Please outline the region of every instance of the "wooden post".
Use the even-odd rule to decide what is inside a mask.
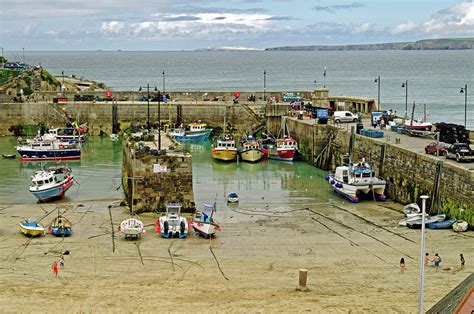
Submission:
[[[299,272],[299,285],[296,289],[296,291],[306,292],[309,291],[309,290],[306,285],[307,281],[307,277],[308,271],[307,269],[300,269]]]

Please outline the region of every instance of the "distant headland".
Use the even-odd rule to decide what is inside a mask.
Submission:
[[[429,39],[412,42],[381,43],[377,44],[365,44],[343,45],[319,45],[297,46],[285,46],[270,48],[266,48],[265,51],[339,51],[362,50],[467,50],[474,49],[474,38],[452,38],[448,39]]]

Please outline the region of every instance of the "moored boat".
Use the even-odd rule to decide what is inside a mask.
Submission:
[[[211,205],[205,204],[201,211],[196,210],[195,215],[192,221],[192,226],[195,231],[200,235],[206,237],[212,237],[217,231],[221,231],[220,227],[216,221],[213,216],[216,210],[215,204]]]
[[[15,159],[16,157],[16,155],[12,154],[2,154],[3,159]]]
[[[65,193],[69,190],[73,183],[74,179],[71,169],[66,165],[58,167],[37,171],[31,179],[31,184],[28,190],[41,202],[46,202],[55,199],[63,197]]]
[[[420,215],[421,210],[420,210],[419,206],[415,203],[412,203],[405,206],[404,207],[403,212],[406,217],[411,218],[409,217],[414,217]]]
[[[467,231],[467,230],[469,226],[467,222],[468,221],[461,220],[457,220],[452,226],[454,231],[459,232],[463,232]]]
[[[64,237],[69,236],[72,234],[72,225],[70,221],[64,217],[58,214],[58,216],[54,218],[49,227],[48,230],[50,232],[56,236],[60,236]]]
[[[182,205],[177,203],[170,203],[166,205],[166,213],[159,218],[156,222],[156,232],[159,232],[163,238],[171,238],[175,237],[184,238],[188,235],[188,223],[186,219],[180,215]]]
[[[456,218],[452,218],[450,219],[438,222],[428,223],[427,226],[428,228],[433,229],[450,229],[457,220]]]
[[[86,138],[86,135],[79,132],[78,132],[77,128],[71,127],[67,127],[63,128],[53,128],[48,130],[48,133],[44,134],[47,135],[53,138],[63,141],[68,142],[85,142]]]
[[[431,223],[440,222],[444,221],[446,219],[446,215],[444,214],[439,214],[437,215],[425,217],[425,225],[427,225]],[[421,216],[416,220],[414,220],[406,223],[408,228],[416,229],[421,228],[422,224],[422,218]]]
[[[372,192],[377,199],[383,201],[387,200],[384,193],[387,183],[387,181],[376,176],[376,169],[370,166],[371,165],[363,160],[360,162],[351,163],[348,165],[338,166],[334,172],[329,173],[325,178],[333,188],[335,192],[347,198],[352,202],[359,202],[359,193],[368,194]]]
[[[244,161],[251,162],[256,162],[261,160],[263,156],[262,148],[260,143],[255,139],[251,137],[244,139],[241,144],[241,147],[239,151],[240,159]]]
[[[277,139],[275,145],[267,145],[268,153],[268,157],[271,159],[285,161],[293,161],[296,155],[298,147],[297,141],[290,137],[285,137],[287,138]]]
[[[125,239],[138,238],[142,237],[141,236],[145,231],[143,222],[138,219],[134,218],[129,218],[123,221],[122,221],[119,227],[119,231],[120,231],[125,234]]]
[[[36,219],[31,218],[20,222],[19,224],[19,228],[21,232],[25,235],[33,237],[38,236],[43,236],[44,234],[45,229],[40,223],[36,221]]]
[[[204,140],[210,136],[212,129],[207,128],[207,124],[201,123],[191,123],[185,129],[183,125],[179,128],[172,129],[169,134],[174,137],[178,141],[193,141]]]
[[[419,220],[420,218],[421,220],[421,214],[419,214],[419,215],[406,218],[399,221],[399,225],[402,226],[407,226],[408,223],[414,222]],[[425,214],[425,218],[429,217],[427,216],[429,215]]]
[[[217,160],[224,161],[228,162],[235,161],[237,157],[237,149],[235,145],[235,139],[230,135],[226,134],[226,135],[217,138],[214,143],[212,149],[212,158]]]
[[[81,151],[80,146],[76,143],[72,143],[64,142],[56,140],[48,140],[46,141],[33,141],[17,146],[17,152],[21,157],[21,161],[37,161],[60,160],[75,160],[80,159],[81,155]]]
[[[237,193],[233,192],[227,195],[227,202],[230,203],[235,203],[239,202],[239,197]]]

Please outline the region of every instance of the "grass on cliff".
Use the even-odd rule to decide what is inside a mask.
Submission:
[[[58,87],[61,85],[59,81],[52,75],[47,71],[43,69],[41,73],[41,79],[47,82],[51,85]]]
[[[21,71],[6,69],[0,69],[0,84],[2,84],[13,78],[17,76],[21,73]]]

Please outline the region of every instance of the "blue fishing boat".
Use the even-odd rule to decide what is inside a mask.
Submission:
[[[178,141],[196,141],[208,139],[213,129],[206,128],[207,125],[202,123],[190,123],[187,128],[182,127],[170,130],[170,135],[174,137]]]
[[[231,193],[229,193],[227,197],[227,202],[230,203],[235,203],[239,202],[239,197],[237,193],[233,192]]]
[[[445,220],[445,221],[429,223],[427,224],[428,228],[433,229],[451,229],[453,224],[458,220],[455,218],[450,218],[452,219]]]
[[[37,171],[31,179],[31,184],[28,190],[41,202],[46,202],[55,199],[63,197],[67,190],[72,186],[74,179],[71,169],[66,165],[63,166]]]
[[[80,159],[81,155],[81,151],[80,146],[76,143],[71,143],[54,140],[40,141],[31,141],[17,147],[17,152],[21,157],[20,161],[37,161],[60,160],[75,160]]]
[[[64,217],[58,214],[59,215],[55,218],[54,218],[50,225],[48,229],[49,232],[56,236],[65,237],[70,236],[72,233],[72,225],[70,221]]]

